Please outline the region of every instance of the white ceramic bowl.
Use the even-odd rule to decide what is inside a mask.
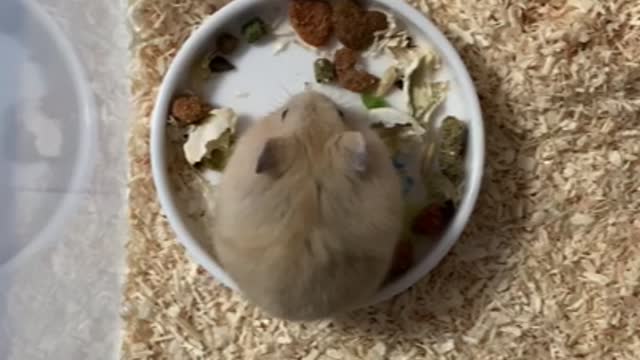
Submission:
[[[451,81],[451,92],[440,113],[456,115],[468,121],[470,137],[468,143],[466,188],[459,208],[447,231],[406,274],[385,286],[364,306],[385,300],[407,289],[423,277],[437,265],[448,252],[461,234],[473,210],[481,184],[484,162],[484,129],[479,103],[472,80],[457,52],[435,26],[420,13],[403,1],[391,0],[375,0],[370,4],[387,9],[397,16],[419,41],[428,43],[443,59],[444,77]],[[237,289],[233,281],[206,251],[185,222],[175,199],[167,171],[166,128],[171,99],[186,86],[190,69],[210,50],[216,36],[222,31],[238,30],[239,25],[252,16],[259,15],[268,21],[274,19],[273,14],[278,13],[283,16],[287,0],[268,1],[244,0],[235,0],[204,21],[201,26],[186,42],[177,54],[162,83],[153,113],[151,135],[151,155],[153,175],[161,205],[178,237],[192,258],[226,286]],[[316,55],[300,48],[290,49],[276,56],[268,45],[252,47],[233,61],[240,70],[218,79],[210,86],[205,86],[202,95],[215,104],[223,104],[240,112],[241,128],[251,119],[256,119],[275,108],[273,94],[282,93],[279,100],[284,100],[287,93],[293,93],[303,90],[305,82],[310,82],[313,78],[310,64]],[[259,72],[262,81],[254,81]],[[248,71],[248,75],[243,76],[243,71]],[[237,95],[246,91],[244,96]]]

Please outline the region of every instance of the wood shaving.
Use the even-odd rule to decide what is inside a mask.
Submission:
[[[329,321],[306,324],[289,323],[271,319],[242,301],[241,297],[222,287],[186,256],[159,208],[148,164],[149,117],[161,79],[179,46],[219,3],[208,0],[132,0],[129,13],[135,41],[132,47],[132,97],[138,113],[131,128],[130,219],[129,265],[123,313],[145,315],[125,317],[123,359],[331,359],[337,356],[346,359],[495,359],[637,359],[640,349],[638,308],[640,304],[640,179],[636,173],[640,165],[639,127],[640,89],[640,3],[626,0],[590,1],[524,1],[494,0],[475,2],[440,0],[409,1],[427,14],[442,29],[463,57],[475,81],[485,115],[487,138],[486,178],[476,211],[463,237],[441,265],[410,290],[388,302]]]

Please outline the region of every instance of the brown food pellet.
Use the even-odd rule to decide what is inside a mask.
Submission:
[[[332,18],[336,36],[341,43],[346,47],[355,50],[363,50],[370,46],[373,41],[373,34],[367,32],[364,28],[364,23],[362,19],[364,16],[364,10],[360,8],[357,4],[350,0],[338,0],[334,5],[333,17]]]
[[[343,20],[351,20],[355,19],[364,12],[364,9],[359,6],[359,4],[352,0],[334,0],[333,11],[334,19]]]
[[[206,117],[213,107],[205,103],[197,96],[181,96],[174,99],[171,108],[171,115],[183,124],[192,124],[200,121]]]
[[[288,11],[291,24],[293,28],[301,39],[310,45],[317,47],[325,46],[330,40],[333,32],[332,15],[332,7],[327,1],[321,0],[294,0],[290,2]]]
[[[334,58],[334,62],[338,79],[338,84],[345,89],[358,93],[364,93],[373,90],[377,85],[380,79],[364,71],[356,69],[356,66],[358,62],[359,53],[347,48],[342,48],[335,53]]]
[[[334,5],[332,20],[336,36],[343,45],[354,50],[364,50],[370,46],[374,40],[374,33],[388,28],[389,24],[385,14],[378,11],[367,11],[360,7],[357,3],[352,0],[337,0]]]
[[[436,236],[442,234],[455,214],[455,207],[451,201],[448,201],[443,204],[434,204],[427,207],[420,212],[413,221],[412,227],[412,231],[416,234],[430,236]]]
[[[216,40],[216,47],[219,52],[223,54],[228,55],[234,52],[237,48],[239,44],[239,39],[232,35],[228,33],[222,33]]]
[[[377,11],[369,11],[366,15],[366,20],[368,24],[369,29],[374,32],[386,30],[389,26],[387,17],[384,13]]]
[[[359,54],[357,52],[347,48],[343,48],[335,52],[334,59],[334,63],[337,71],[344,71],[353,69],[357,65],[358,59]]]
[[[340,85],[342,87],[353,92],[360,93],[365,93],[371,91],[376,88],[379,81],[378,78],[366,72],[354,69],[352,70],[338,75],[338,82]]]

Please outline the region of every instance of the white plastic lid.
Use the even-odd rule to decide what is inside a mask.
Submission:
[[[87,359],[117,359],[121,333],[119,316],[126,236],[127,140],[129,93],[125,69],[128,63],[127,45],[130,41],[124,18],[125,1],[97,0],[79,3],[74,0],[0,0],[0,360]]]
[[[0,100],[0,202],[0,227],[2,234],[0,241],[0,270],[12,267],[47,243],[55,240],[65,220],[74,210],[76,194],[86,186],[96,140],[96,125],[92,95],[82,67],[69,43],[51,19],[35,4],[29,1],[5,0],[0,3]]]

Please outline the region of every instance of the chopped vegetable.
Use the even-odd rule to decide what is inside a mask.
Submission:
[[[465,152],[467,137],[467,129],[466,124],[453,116],[450,116],[444,119],[439,132],[440,136],[439,157],[440,166],[442,173],[456,185],[460,183],[464,175],[464,166]]]
[[[219,148],[214,148],[208,156],[203,159],[200,163],[202,167],[213,170],[220,171],[224,170],[230,155],[233,151],[235,145],[232,133],[228,131],[222,135],[218,141],[221,144],[228,144],[228,146],[222,146]]]
[[[245,39],[248,43],[255,43],[264,37],[268,33],[267,28],[263,20],[258,17],[251,20],[245,24],[242,28],[242,32]]]
[[[316,81],[319,83],[331,83],[335,81],[336,75],[335,67],[331,61],[322,57],[321,59],[317,59],[314,63],[314,70]]]
[[[406,130],[403,126],[397,126],[389,128],[385,127],[380,124],[375,124],[372,128],[378,135],[392,154],[400,147],[403,139],[402,136]]]
[[[235,66],[228,61],[228,60],[221,56],[214,56],[209,62],[208,66],[210,71],[213,73],[221,73],[230,71],[235,70]]]
[[[232,137],[235,133],[235,128],[237,120],[237,115],[230,109],[223,108],[211,111],[210,115],[199,125],[192,128],[188,136],[188,140],[184,145],[185,156],[188,162],[192,165],[202,162],[205,158],[210,156],[215,151],[222,152],[222,156],[226,157],[230,152],[230,148],[232,144]]]
[[[171,115],[178,121],[184,124],[192,124],[200,121],[205,118],[211,109],[211,106],[202,101],[198,96],[181,96],[174,99],[171,106]]]
[[[375,96],[379,97],[383,97],[387,95],[394,86],[400,77],[400,73],[396,66],[392,66],[387,69],[383,75],[381,80],[375,93]]]
[[[458,191],[448,178],[438,171],[433,171],[423,178],[423,183],[426,190],[427,196],[425,200],[425,204],[439,204],[452,199],[456,204],[458,202],[460,195]]]
[[[447,82],[435,82],[428,84],[424,84],[421,86],[415,86],[413,92],[412,90],[414,101],[413,99],[414,106],[418,114],[417,118],[424,123],[430,122],[432,115],[437,108],[445,101],[449,86]]]
[[[466,149],[467,136],[467,128],[466,123],[453,116],[449,116],[444,119],[440,128],[441,140],[441,149],[451,154],[458,156],[463,156]]]
[[[228,55],[232,53],[237,49],[239,41],[236,37],[228,33],[223,33],[217,38],[216,43],[217,51],[223,54]]]
[[[424,128],[410,115],[406,113],[390,107],[386,107],[384,108],[375,108],[368,112],[370,119],[370,123],[374,126],[381,126],[388,129],[398,127],[403,127],[407,136],[422,136],[425,132]]]
[[[386,29],[374,33],[375,39],[370,51],[375,55],[379,55],[383,53],[389,53],[393,49],[407,49],[412,47],[412,40],[406,29],[398,25],[396,18],[393,14],[386,12],[385,13],[388,25]]]
[[[362,101],[366,108],[372,110],[370,109],[384,108],[389,107],[389,105],[385,99],[381,97],[377,97],[377,96],[366,93],[361,95],[361,97]]]
[[[194,87],[198,87],[204,81],[205,81],[211,77],[211,71],[209,68],[209,63],[213,57],[217,55],[217,51],[213,51],[208,53],[201,59],[197,62],[193,64],[191,70],[190,75],[190,79]]]
[[[425,123],[429,122],[431,114],[445,99],[448,88],[448,84],[444,83],[436,83],[429,81],[437,68],[437,58],[432,52],[424,52],[417,55],[406,69],[404,74],[405,84],[404,90],[408,104],[415,118]],[[412,52],[406,52],[405,55],[411,56]]]

